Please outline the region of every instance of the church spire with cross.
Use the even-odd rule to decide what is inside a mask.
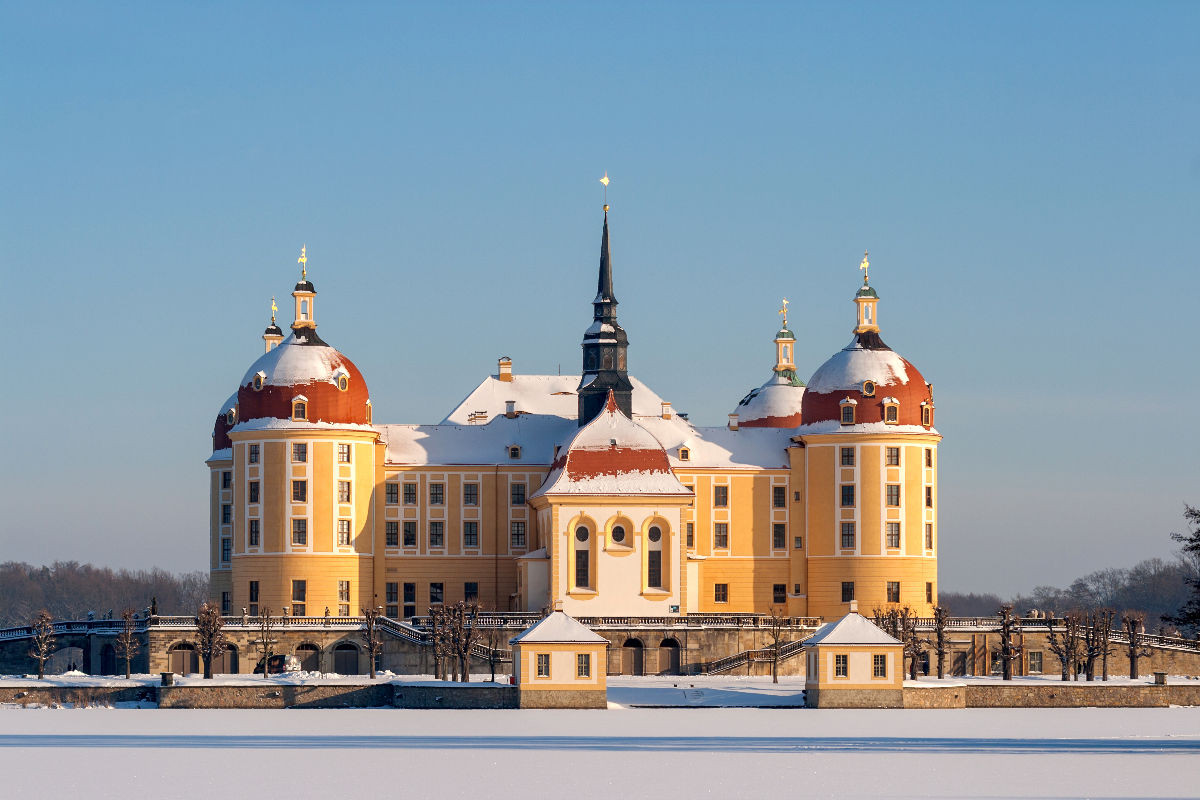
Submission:
[[[593,303],[594,311],[592,324],[585,332],[582,343],[583,359],[581,380],[578,389],[578,423],[582,427],[604,409],[609,392],[613,394],[618,408],[627,416],[632,417],[632,385],[627,372],[628,337],[617,321],[616,309],[618,302],[614,294],[608,217],[609,205],[605,202],[597,293]],[[606,172],[600,181],[605,187],[605,196],[609,180]]]

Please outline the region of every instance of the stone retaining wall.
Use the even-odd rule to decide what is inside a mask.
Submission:
[[[1200,685],[1177,684],[1107,685],[1103,683],[1066,683],[992,685],[967,684],[910,686],[904,688],[903,707],[908,708],[1002,708],[1157,707],[1200,705]]]
[[[393,686],[393,703],[397,708],[414,709],[509,709],[518,708],[518,692],[516,686],[479,685],[463,684],[458,686],[397,684]]]
[[[300,686],[269,684],[264,682],[262,686],[157,686],[159,708],[233,708],[256,709],[309,708],[351,708],[388,707],[392,705],[392,685],[384,683],[349,685],[304,685]]]
[[[156,702],[156,687],[135,686],[119,687],[100,687],[40,686],[38,687],[0,687],[0,703],[49,706],[70,704],[76,707],[109,707],[121,702],[137,702],[141,701]]]

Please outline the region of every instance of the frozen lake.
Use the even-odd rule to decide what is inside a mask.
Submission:
[[[685,707],[663,709],[613,708],[608,711],[207,710],[65,709],[0,708],[0,761],[7,797],[52,796],[242,796],[263,790],[292,797],[353,797],[355,792],[451,797],[482,792],[540,797],[569,793],[573,797],[1099,797],[1195,797],[1200,773],[1200,708],[1112,709],[825,710],[711,707],[761,701],[786,705],[800,685],[743,679],[664,680],[614,678],[609,697],[623,703],[671,701]]]

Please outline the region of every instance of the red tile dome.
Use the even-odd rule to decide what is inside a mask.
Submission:
[[[932,407],[932,389],[917,368],[886,345],[876,331],[857,333],[850,344],[828,359],[811,377],[802,398],[802,414],[805,427],[825,423],[841,423],[841,405],[847,398],[855,403],[855,425],[884,422],[885,404],[894,401],[898,408],[896,424],[929,428],[933,426],[922,424],[922,404]]]

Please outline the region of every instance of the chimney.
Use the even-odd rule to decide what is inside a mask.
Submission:
[[[498,359],[498,380],[505,382],[512,382],[512,361],[510,357],[505,356]]]
[[[737,431],[739,428],[739,421],[738,423],[739,415],[737,414],[729,414],[728,416],[729,420],[728,425],[729,430],[733,431]]]
[[[671,419],[673,415],[672,410],[672,403],[664,401],[661,405],[661,414],[663,419]]]
[[[849,609],[850,613],[858,613],[858,606],[857,601],[851,600],[849,603]]]
[[[510,419],[517,417],[516,404],[516,400],[509,400],[505,402],[505,416]],[[508,379],[511,380],[511,373]]]
[[[557,612],[563,611],[563,600],[556,600],[554,603],[553,610]]]

